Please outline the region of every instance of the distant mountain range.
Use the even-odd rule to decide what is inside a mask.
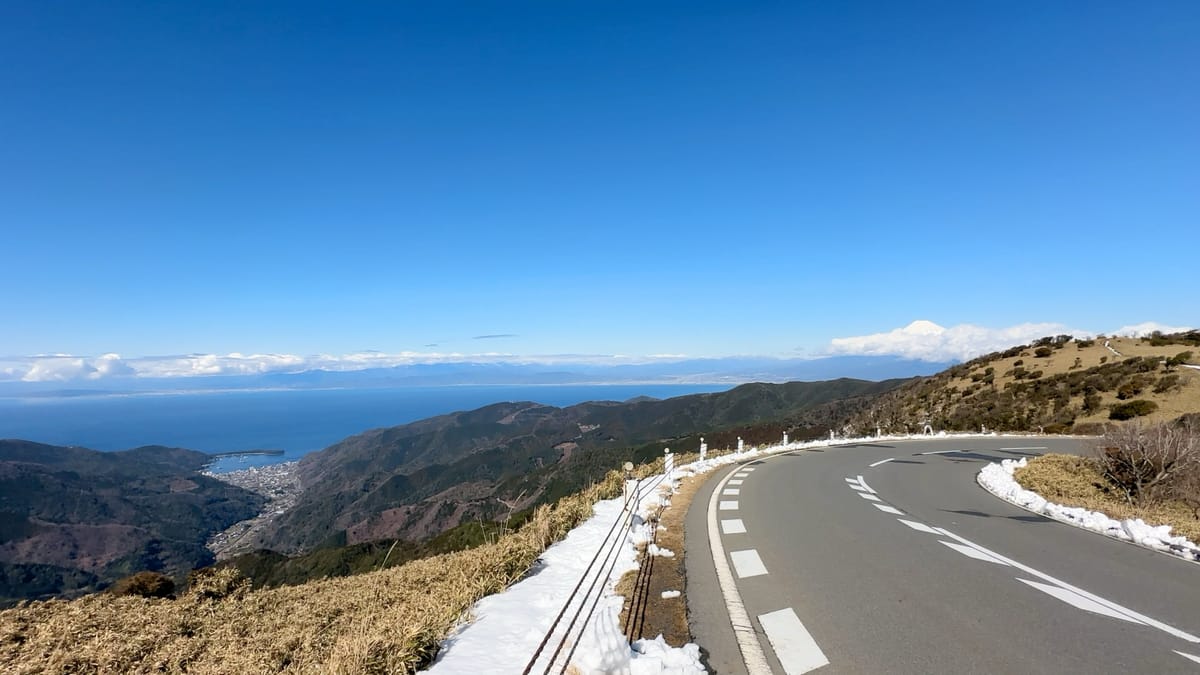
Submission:
[[[242,375],[195,376],[167,378],[133,377],[111,377],[54,382],[0,381],[0,396],[77,396],[150,392],[271,388],[290,389],[473,385],[551,385],[643,383],[670,384],[736,384],[759,382],[819,381],[841,378],[881,380],[934,374],[952,365],[888,356],[840,356],[814,359],[783,359],[760,357],[736,357],[653,362],[644,364],[600,365],[582,362],[554,364],[526,363],[519,360],[446,362],[353,370],[313,370]]]

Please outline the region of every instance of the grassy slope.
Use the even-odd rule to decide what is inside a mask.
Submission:
[[[1160,505],[1139,507],[1131,505],[1113,490],[1106,488],[1106,481],[1094,462],[1090,458],[1074,456],[1051,454],[1030,461],[1027,466],[1016,471],[1013,476],[1021,486],[1055,503],[1097,511],[1120,520],[1138,518],[1152,525],[1171,524],[1173,534],[1186,536],[1191,542],[1200,543],[1200,521],[1194,515],[1193,509],[1183,502],[1170,501]]]
[[[973,431],[985,424],[990,431],[1095,431],[1102,422],[1107,424],[1110,406],[1122,402],[1117,396],[1120,385],[1141,378],[1148,386],[1133,398],[1154,401],[1159,409],[1142,420],[1160,421],[1200,412],[1200,371],[1176,367],[1168,372],[1161,363],[1147,373],[1133,359],[1173,357],[1183,351],[1192,351],[1200,362],[1200,347],[1184,344],[1153,346],[1143,339],[1111,338],[1111,346],[1123,355],[1118,357],[1104,347],[1104,339],[1082,347],[1078,341],[1069,341],[1045,357],[1037,357],[1033,345],[993,354],[951,368],[937,375],[907,384],[879,398],[866,412],[853,416],[847,425],[855,430],[919,431],[926,420],[937,429]],[[1165,376],[1178,376],[1178,385],[1165,392],[1154,392],[1155,385]],[[1089,411],[1084,404],[1087,393],[1099,396],[1099,405]],[[1017,378],[1018,367],[1027,373],[1040,373],[1037,378]],[[986,371],[993,368],[990,384]]]

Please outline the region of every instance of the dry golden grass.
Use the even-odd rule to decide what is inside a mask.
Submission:
[[[1056,454],[1049,454],[1029,461],[1026,467],[1015,470],[1014,477],[1019,484],[1052,502],[1101,512],[1115,519],[1139,518],[1151,525],[1172,525],[1172,534],[1185,536],[1193,542],[1200,543],[1200,520],[1195,519],[1192,509],[1182,502],[1174,501],[1155,506],[1137,507],[1131,505],[1118,493],[1104,490],[1106,482],[1095,461],[1091,458]]]
[[[592,514],[593,503],[621,494],[622,477],[613,471],[603,482],[549,506],[541,506],[524,527],[480,548],[438,556],[373,573],[318,581],[296,586],[250,591],[238,582],[232,569],[196,585],[178,600],[158,600],[97,594],[74,601],[35,602],[0,613],[0,672],[16,674],[49,673],[412,673],[430,661],[444,638],[476,601],[519,580],[543,551]],[[660,462],[638,468],[639,476],[662,470]]]
[[[1030,347],[1014,357],[996,359],[988,365],[995,368],[995,388],[1002,390],[1006,384],[1018,381],[1006,374],[1014,369],[1016,362],[1021,361],[1028,372],[1042,370],[1044,378],[1082,368],[1086,369],[1136,356],[1172,357],[1181,352],[1190,351],[1197,353],[1196,361],[1200,361],[1200,349],[1181,345],[1153,346],[1134,338],[1108,338],[1109,344],[1123,356],[1116,356],[1104,346],[1105,339],[1096,340],[1090,347],[1078,348],[1078,341],[1071,341],[1061,349],[1054,349],[1049,357],[1036,358],[1034,348]],[[1139,419],[1145,422],[1161,422],[1175,419],[1184,414],[1200,411],[1200,371],[1181,367],[1175,371],[1180,376],[1181,388],[1160,394],[1148,390],[1137,397],[1154,401],[1159,407],[1155,412]],[[1108,405],[1121,403],[1114,391],[1100,392],[1101,404],[1097,413],[1090,415],[1079,414],[1075,424],[1096,423],[1108,423]],[[973,384],[968,376],[951,380],[948,385],[964,390]],[[1078,368],[1074,367],[1077,357],[1080,363]]]

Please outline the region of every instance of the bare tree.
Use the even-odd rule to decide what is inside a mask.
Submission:
[[[1103,444],[1097,448],[1097,458],[1105,478],[1122,492],[1130,504],[1143,505],[1157,503],[1167,499],[1181,499],[1192,503],[1200,486],[1200,435],[1191,423],[1144,425],[1139,422],[1112,428],[1105,436]]]

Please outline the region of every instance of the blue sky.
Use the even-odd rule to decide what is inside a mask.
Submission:
[[[1101,332],[1144,321],[1187,327],[1196,324],[1195,250],[1200,222],[1200,10],[1195,2],[546,3],[75,3],[5,2],[0,14],[0,229],[5,258],[0,270],[0,354],[150,355],[200,353],[501,352],[515,354],[816,354],[837,338],[886,332],[918,320],[1001,329],[1031,322]]]

